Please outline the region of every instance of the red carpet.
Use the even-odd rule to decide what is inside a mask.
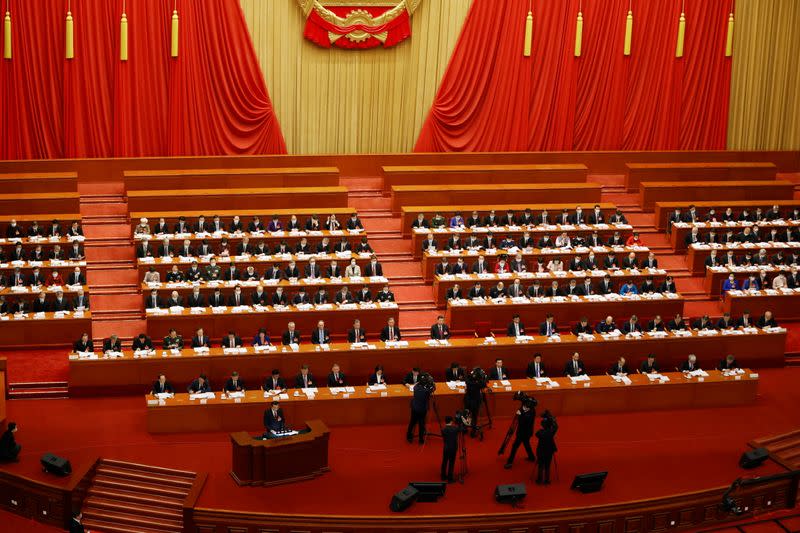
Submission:
[[[229,478],[230,451],[227,433],[154,436],[145,432],[143,398],[94,399],[9,402],[9,419],[20,423],[19,441],[23,444],[22,462],[4,468],[39,477],[38,457],[47,450],[69,457],[76,466],[96,456],[211,473],[199,503],[200,507],[222,507],[234,509],[308,513],[308,501],[314,501],[314,513],[386,514],[390,495],[411,480],[436,480],[441,444],[432,438],[426,446],[409,445],[403,440],[404,428],[399,426],[336,428],[332,431],[330,461],[332,471],[315,480],[276,488],[237,488]],[[800,421],[796,406],[800,400],[800,390],[796,386],[800,368],[763,371],[759,399],[754,405],[742,408],[567,417],[560,418],[559,447],[559,478],[553,486],[545,488],[530,484],[528,506],[545,509],[610,503],[725,485],[742,473],[736,463],[749,438],[784,432],[797,427]],[[514,470],[505,471],[496,452],[510,419],[502,418],[483,442],[469,441],[469,464],[471,472],[465,485],[450,485],[447,497],[438,504],[418,504],[408,512],[416,514],[509,511],[491,499],[495,484],[526,481],[533,466],[518,458]],[[575,474],[603,469],[610,471],[606,486],[599,494],[582,495],[569,490],[569,483]],[[760,474],[775,472],[778,466],[768,465],[756,472]],[[702,465],[702,469],[687,468],[687,464]]]
[[[50,350],[36,350],[0,352],[0,357],[7,357],[8,371],[8,379],[9,383],[30,382],[65,382],[68,378],[68,360],[66,355],[67,349],[54,349]]]

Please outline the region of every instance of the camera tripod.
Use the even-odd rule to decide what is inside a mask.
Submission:
[[[478,437],[481,442],[484,438],[483,428],[487,427],[492,430],[493,423],[486,393],[483,389],[480,393],[480,399],[474,404],[471,400],[468,404],[465,397],[465,408],[468,409],[473,416],[473,424],[471,428],[471,435],[473,438]],[[481,405],[483,405],[486,417],[486,422],[482,424],[480,418]]]
[[[507,447],[514,435],[516,431],[518,424],[519,415],[515,412],[508,430],[500,447],[498,451],[498,455],[503,455]]]

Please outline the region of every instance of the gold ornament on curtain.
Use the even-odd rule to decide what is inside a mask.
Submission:
[[[582,47],[583,18],[582,11],[582,0],[579,4],[579,9],[577,17],[574,56],[577,57],[581,57]]]
[[[310,41],[324,48],[336,47],[347,49],[366,49],[380,46],[387,47],[394,46],[411,36],[410,18],[422,0],[296,0],[306,17],[304,36]]]
[[[725,57],[732,57],[733,46],[734,26],[734,7],[732,2],[731,7],[731,12],[729,13],[727,33],[726,42]]]
[[[128,61],[128,23],[126,11],[126,5],[125,0],[123,0],[123,9],[120,22],[120,61]]]
[[[66,16],[65,31],[65,59],[74,59],[74,38],[73,17],[71,11],[71,0],[68,3],[68,7]]]
[[[532,0],[529,0],[529,10],[527,14],[525,25],[524,44],[523,57],[531,57],[532,41],[533,24],[532,7]]]
[[[682,11],[679,20],[678,32],[678,36],[676,48],[676,57],[679,58],[683,57],[684,53],[685,27],[686,29],[685,6],[685,0],[684,0],[682,4]]]
[[[173,10],[171,21],[171,57],[176,58],[178,57],[179,45],[179,18],[177,8],[177,0],[175,0]]]
[[[624,44],[624,56],[630,56],[631,52],[632,30],[633,23],[632,4],[632,0],[629,0],[629,10],[626,19],[625,33]]]
[[[4,59],[12,59],[12,45],[11,34],[12,28],[11,21],[11,17],[9,5],[9,0],[6,0],[6,8],[4,20],[4,48],[3,55]]]

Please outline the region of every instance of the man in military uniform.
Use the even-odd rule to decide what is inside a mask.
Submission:
[[[179,349],[179,350],[183,348],[183,340],[181,336],[177,334],[176,330],[173,328],[171,328],[168,335],[164,337],[163,342],[163,349],[166,350]]]

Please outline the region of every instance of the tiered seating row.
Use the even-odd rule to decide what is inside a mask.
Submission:
[[[237,188],[290,187],[326,187],[339,185],[339,169],[335,167],[287,167],[285,168],[248,168],[186,169],[128,170],[123,172],[126,189],[130,191],[137,190],[174,190],[208,188],[213,189],[224,188],[233,189]]]
[[[644,211],[653,211],[657,203],[672,202],[693,203],[713,201],[719,204],[733,201],[750,200],[791,200],[794,195],[794,183],[787,181],[648,181],[640,183],[640,205]]]
[[[428,185],[433,183],[443,185],[514,183],[542,183],[565,182],[585,183],[589,169],[583,164],[508,164],[504,165],[426,165],[404,166],[382,166],[384,192],[389,193],[394,185]]]
[[[770,162],[681,162],[679,163],[626,163],[625,185],[628,192],[634,192],[638,190],[641,182],[646,181],[717,181],[740,180],[776,180],[777,166]]]

